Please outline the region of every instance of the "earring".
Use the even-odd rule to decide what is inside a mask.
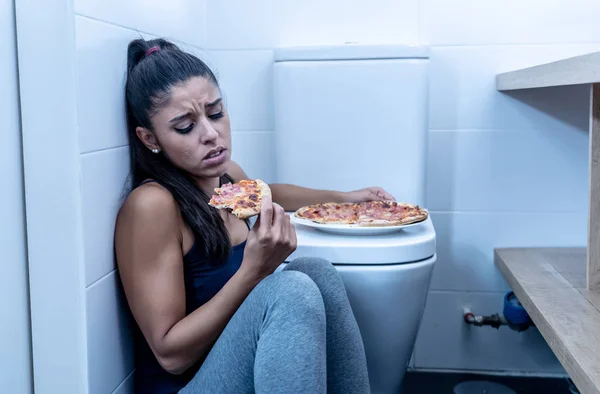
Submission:
[[[151,150],[154,154],[158,154],[160,150],[156,148],[155,148]]]

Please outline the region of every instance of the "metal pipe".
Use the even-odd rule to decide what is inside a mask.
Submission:
[[[477,326],[490,326],[497,329],[501,326],[507,325],[510,329],[521,332],[525,330],[533,324],[530,322],[519,324],[513,324],[507,320],[503,314],[496,313],[488,316],[476,315],[468,308],[463,308],[463,319],[465,323],[470,325]]]
[[[466,324],[470,324],[476,326],[489,326],[493,327],[497,329],[503,325],[509,325],[503,315],[495,314],[488,316],[475,315],[467,308],[464,309],[463,318]]]

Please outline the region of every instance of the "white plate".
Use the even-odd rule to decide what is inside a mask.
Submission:
[[[379,235],[392,233],[400,231],[410,227],[421,225],[426,219],[420,222],[402,225],[379,227],[368,227],[360,226],[357,224],[325,224],[313,222],[313,221],[296,217],[292,212],[290,218],[292,223],[314,228],[324,232],[343,235]]]

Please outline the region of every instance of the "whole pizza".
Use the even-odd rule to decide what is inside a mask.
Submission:
[[[294,214],[297,218],[304,219],[323,224],[353,224],[364,227],[378,227],[406,225],[423,221],[428,218],[428,212],[417,205],[392,201],[372,201],[360,203],[332,203],[316,204],[303,207],[297,210]]]

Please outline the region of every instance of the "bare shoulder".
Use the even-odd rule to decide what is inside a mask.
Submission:
[[[115,244],[118,256],[128,256],[135,251],[140,248],[146,251],[156,248],[164,248],[181,245],[182,223],[181,216],[176,202],[171,193],[161,185],[154,183],[148,183],[137,188],[131,192],[122,206],[118,214],[115,227]],[[130,257],[123,260],[130,261]]]
[[[164,187],[156,183],[148,183],[137,188],[131,192],[122,206],[119,212],[119,221],[127,220],[144,221],[158,221],[162,222],[166,219],[176,219],[178,215],[177,205],[171,193]]]

